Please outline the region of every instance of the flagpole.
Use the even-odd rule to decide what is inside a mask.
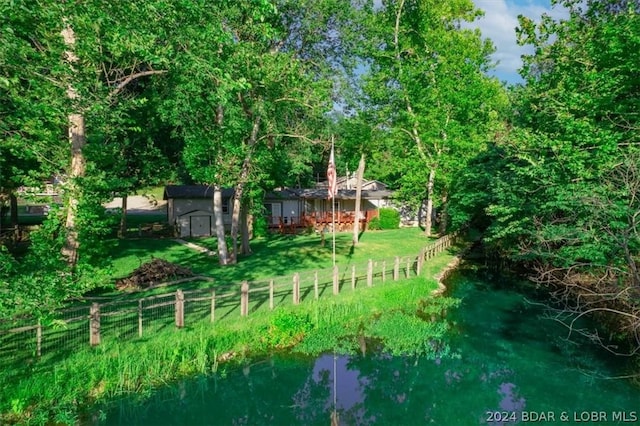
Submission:
[[[331,201],[332,203],[332,254],[333,268],[336,264],[336,241],[335,218],[335,197],[337,194],[337,185]],[[333,156],[334,150],[334,137],[332,134],[332,141],[331,152]],[[334,167],[335,171],[338,169]]]
[[[336,262],[336,245],[335,224],[335,202],[332,198],[332,253],[333,265],[335,268]]]

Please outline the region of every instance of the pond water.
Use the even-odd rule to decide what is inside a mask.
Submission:
[[[329,425],[335,410],[340,425],[414,425],[421,424],[454,425],[531,423],[566,424],[598,423],[603,424],[640,424],[640,390],[626,381],[612,378],[626,374],[622,361],[584,341],[566,340],[567,330],[556,322],[543,318],[544,310],[517,291],[503,278],[484,276],[476,271],[467,270],[455,274],[449,282],[451,295],[462,300],[460,307],[449,313],[452,329],[449,344],[456,357],[434,360],[373,355],[346,357],[326,355],[315,358],[277,356],[209,378],[199,378],[159,391],[141,406],[124,401],[106,411],[101,425]]]

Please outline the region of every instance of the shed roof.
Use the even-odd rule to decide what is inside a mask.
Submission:
[[[211,199],[213,196],[213,187],[208,185],[167,185],[164,190],[163,198],[164,200],[171,199]],[[222,188],[222,198],[228,198],[232,197],[234,193],[234,189],[230,188]]]

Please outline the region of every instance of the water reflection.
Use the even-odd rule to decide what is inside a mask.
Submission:
[[[296,409],[296,419],[303,424],[312,423],[317,420],[313,415],[314,411],[311,407],[316,404],[323,406],[323,413],[332,413],[334,419],[350,419],[355,422],[350,424],[366,424],[364,404],[365,398],[364,392],[369,383],[367,377],[362,377],[359,371],[351,365],[349,358],[329,354],[321,356],[315,361],[312,371],[301,388],[293,395],[294,405]],[[324,401],[314,400],[311,395],[324,395]],[[313,389],[319,389],[316,393]],[[334,410],[338,415],[333,414]]]
[[[638,410],[638,389],[623,381],[603,380],[598,377],[621,375],[617,361],[589,344],[564,342],[565,330],[553,322],[540,319],[540,307],[526,303],[522,295],[507,288],[496,288],[474,276],[459,276],[455,296],[462,298],[462,304],[449,318],[455,326],[449,342],[454,356],[436,359],[391,357],[381,354],[335,358],[330,354],[314,358],[277,356],[208,378],[187,381],[174,388],[161,390],[144,402],[124,401],[106,413],[106,421],[94,423],[117,425],[329,425],[335,409],[340,425],[404,425],[427,424],[450,425],[475,424],[511,424],[525,413],[553,413],[558,419],[561,412],[576,413],[591,411],[613,412]],[[502,418],[494,413],[505,413],[515,417]]]

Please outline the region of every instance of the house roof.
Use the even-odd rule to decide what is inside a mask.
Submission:
[[[172,199],[211,199],[213,196],[213,187],[208,185],[166,185],[163,196],[163,200]],[[234,189],[230,188],[222,188],[222,198],[228,198],[232,197],[234,193]]]
[[[298,190],[287,188],[283,188],[281,189],[276,189],[272,191],[267,192],[264,198],[268,200],[289,199],[296,199],[300,198],[299,193],[298,195]]]
[[[313,189],[286,189],[271,192],[266,195],[265,199],[295,199],[299,198],[310,199],[328,199],[328,189],[320,188],[315,188]],[[386,190],[362,190],[361,195],[362,199],[386,199],[392,197],[392,191]],[[336,199],[356,199],[356,189],[351,190],[339,189],[336,195]]]
[[[340,176],[336,178],[336,184],[339,189],[351,189],[355,188],[356,184],[356,179],[355,174],[351,176]],[[388,185],[378,180],[373,180],[363,179],[362,184],[362,188],[371,187],[378,188],[374,190],[386,190]],[[328,188],[328,181],[324,181],[316,183],[316,188]]]

